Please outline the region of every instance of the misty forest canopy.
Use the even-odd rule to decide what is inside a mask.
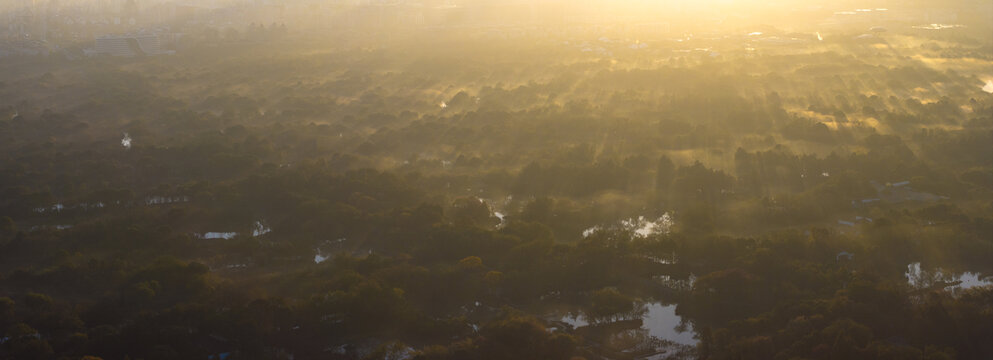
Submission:
[[[753,1],[200,1],[0,1],[0,202],[0,359],[993,359],[993,5],[986,1],[765,2]]]

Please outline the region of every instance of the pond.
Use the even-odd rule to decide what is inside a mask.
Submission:
[[[232,239],[238,235],[236,232],[208,232],[202,235],[202,239],[223,239],[228,240]]]
[[[694,338],[695,334],[693,330],[692,325],[688,323],[684,324],[681,317],[675,313],[676,308],[676,304],[664,304],[660,302],[645,303],[645,312],[642,318],[642,328],[646,330],[651,337],[670,341],[682,345],[694,345],[699,341]],[[574,328],[584,327],[590,325],[584,315],[568,314],[559,319],[562,322],[570,325]]]
[[[695,333],[693,332],[692,325],[688,323],[684,324],[680,316],[675,313],[676,308],[675,304],[666,305],[661,303],[651,303],[647,305],[647,312],[643,319],[643,326],[648,329],[650,335],[654,337],[667,340],[684,345],[695,345],[698,341],[694,337]]]
[[[272,231],[270,227],[266,224],[264,220],[259,220],[254,223],[252,235],[253,234],[254,237],[258,237],[266,234]]]
[[[968,272],[957,274],[938,268],[932,270],[922,269],[921,262],[908,264],[905,274],[909,285],[918,289],[925,289],[937,287],[942,287],[955,294],[970,288],[993,285],[993,276],[982,276],[978,273]]]
[[[961,283],[958,287],[965,289],[976,287],[984,286],[993,285],[993,279],[990,277],[985,278],[981,278],[979,274],[970,272],[966,272],[960,275],[958,279]]]
[[[664,213],[663,215],[653,220],[644,216],[639,216],[636,218],[632,218],[621,220],[614,224],[609,225],[605,227],[600,225],[593,226],[583,231],[583,237],[588,237],[598,231],[609,229],[615,229],[628,231],[632,232],[634,236],[642,238],[657,234],[668,234],[673,224],[673,219],[669,213]]]

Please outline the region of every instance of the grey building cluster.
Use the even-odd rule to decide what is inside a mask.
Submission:
[[[95,41],[95,45],[93,49],[93,55],[99,55],[124,56],[128,57],[156,55],[162,53],[158,36],[153,34],[137,34],[133,35],[108,35],[97,37]]]

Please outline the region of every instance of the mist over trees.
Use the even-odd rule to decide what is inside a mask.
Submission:
[[[970,0],[946,4],[881,2],[861,10],[848,4],[742,12],[740,4],[687,5],[666,17],[666,26],[645,23],[652,5],[634,3],[614,7],[593,1],[553,16],[554,1],[535,5],[459,2],[422,4],[419,23],[403,2],[315,5],[287,22],[266,21],[248,5],[221,4],[167,25],[183,29],[182,41],[162,45],[174,53],[139,57],[82,56],[83,44],[50,35],[51,54],[0,53],[0,359],[985,359],[993,353],[993,97],[993,37],[979,17],[993,10]],[[0,49],[24,45],[21,32],[7,28]],[[62,24],[49,31],[68,34],[79,26]],[[135,15],[161,8],[137,2]],[[87,9],[82,2],[68,2],[58,9]],[[948,19],[952,8],[959,24],[918,19]],[[302,9],[287,1],[284,14]],[[796,18],[769,21],[791,11]]]

